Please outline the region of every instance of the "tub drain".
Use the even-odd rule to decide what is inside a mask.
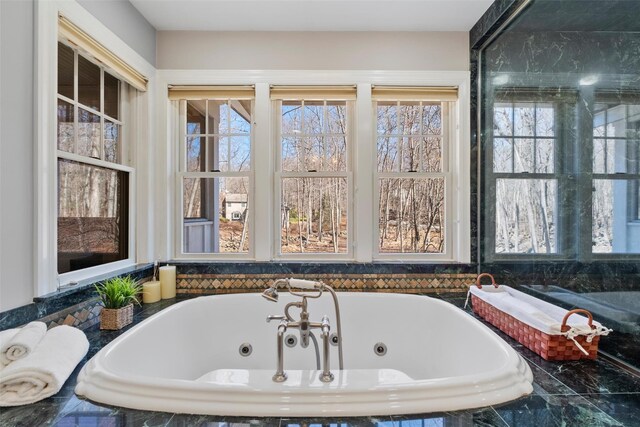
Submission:
[[[387,351],[387,347],[384,343],[380,342],[379,342],[374,345],[374,353],[379,356],[383,356],[385,355]]]
[[[247,343],[244,343],[240,345],[239,350],[239,354],[244,357],[245,357],[249,356],[252,352],[252,347],[251,345]]]

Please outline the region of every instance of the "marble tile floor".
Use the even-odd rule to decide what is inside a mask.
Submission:
[[[97,404],[75,397],[73,390],[80,367],[76,369],[60,392],[55,396],[35,404],[21,407],[0,409],[0,426],[48,426],[71,427],[169,426],[176,427],[199,426],[203,427],[226,426],[250,427],[259,425],[300,427],[321,426],[435,427],[492,426],[581,426],[640,426],[640,377],[629,374],[607,360],[600,358],[595,361],[563,362],[547,362],[499,331],[493,329],[514,347],[528,362],[534,374],[534,392],[529,396],[502,405],[462,411],[396,416],[303,419],[299,418],[260,418],[256,419],[176,414],[134,410]],[[85,331],[91,344],[87,360],[108,343],[124,331],[100,331],[97,325]],[[137,308],[134,317],[135,324],[173,304],[177,300],[167,300]],[[459,307],[464,305],[465,296],[461,294],[443,294],[436,296]]]

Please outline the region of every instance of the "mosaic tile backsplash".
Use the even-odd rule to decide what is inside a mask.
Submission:
[[[102,309],[102,305],[99,298],[96,297],[47,316],[39,320],[44,322],[49,329],[56,326],[64,325],[73,326],[78,328],[84,330],[100,322],[100,313]]]
[[[474,283],[476,275],[463,273],[457,274],[443,273],[439,274],[304,274],[298,275],[268,274],[177,274],[177,294],[204,294],[252,292],[262,291],[271,285],[274,280],[285,277],[291,277],[308,280],[321,281],[339,291],[376,292],[426,293],[445,292],[455,292],[466,291],[470,285]]]

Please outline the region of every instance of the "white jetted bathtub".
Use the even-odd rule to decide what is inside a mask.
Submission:
[[[178,303],[142,322],[107,345],[86,364],[79,375],[75,393],[97,402],[136,409],[197,414],[259,416],[350,416],[403,414],[458,410],[502,403],[532,393],[532,374],[528,365],[510,346],[477,320],[449,303],[427,297],[401,294],[339,293],[344,353],[344,370],[338,370],[338,348],[331,345],[331,370],[336,377],[330,384],[319,381],[314,344],[302,349],[299,338],[295,347],[284,347],[284,369],[288,376],[286,382],[276,383],[271,379],[277,368],[277,322],[266,323],[267,314],[283,314],[285,304],[299,299],[283,293],[276,304],[253,294],[206,296]],[[336,325],[332,298],[326,293],[320,299],[309,299],[310,320],[319,322],[324,315],[328,315],[333,333]],[[380,342],[386,346],[386,353],[379,356],[374,347]],[[242,344],[250,344],[252,350],[248,356],[241,355]],[[323,351],[319,330],[315,330],[321,360]],[[284,336],[299,336],[299,330],[289,329]],[[300,312],[293,308],[290,313],[295,317]]]

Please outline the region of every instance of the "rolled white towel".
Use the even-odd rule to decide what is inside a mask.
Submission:
[[[7,406],[16,406],[33,403],[53,395],[57,393],[77,365],[86,354],[89,348],[89,343],[84,333],[76,328],[64,325],[55,327],[48,331],[40,343],[30,355],[14,362],[4,368],[0,373],[0,407]]]
[[[4,347],[7,342],[20,330],[19,328],[15,328],[13,329],[9,329],[2,331],[0,331],[0,349]],[[0,359],[0,370],[4,368],[5,364],[3,362],[1,357]]]
[[[29,323],[18,330],[18,332],[0,346],[0,363],[7,365],[26,356],[32,352],[44,337],[47,331],[46,323],[35,321]]]

